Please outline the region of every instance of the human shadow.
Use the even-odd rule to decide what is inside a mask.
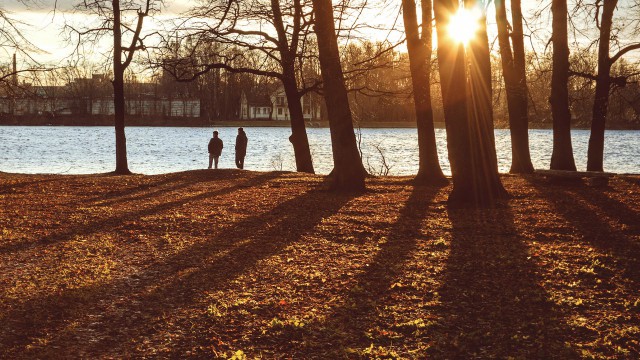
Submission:
[[[350,349],[368,347],[371,341],[367,332],[379,323],[377,310],[383,303],[393,304],[392,295],[398,292],[414,292],[417,297],[420,292],[409,284],[396,284],[406,271],[406,263],[416,249],[418,242],[433,240],[423,233],[423,222],[433,204],[433,200],[441,188],[436,186],[414,186],[411,193],[401,209],[397,219],[388,232],[386,240],[379,245],[380,248],[361,274],[356,278],[355,284],[345,296],[341,306],[335,307],[323,322],[313,323],[308,331],[314,335],[314,341],[304,342],[303,347],[298,349],[290,349],[291,353],[304,357],[310,354],[322,354],[335,358],[344,358]],[[331,348],[325,345],[332,344]]]
[[[540,280],[523,239],[515,226],[512,211],[508,206],[502,205],[496,208],[476,210],[449,209],[448,214],[452,225],[450,253],[446,265],[442,287],[438,291],[441,304],[440,319],[431,336],[436,341],[429,350],[430,357],[447,359],[492,358],[576,358],[574,354],[565,348],[563,338],[566,327],[544,288],[539,285]]]
[[[19,181],[13,182],[14,179],[7,179],[13,181],[11,182],[3,182],[0,186],[0,195],[7,194],[11,194],[17,191],[21,191],[25,188],[31,187],[32,186],[44,184],[54,182],[56,179],[47,179],[35,180]]]
[[[179,197],[172,201],[166,202],[139,210],[124,212],[117,216],[101,217],[89,222],[76,225],[62,231],[58,231],[29,242],[21,242],[5,244],[0,246],[0,255],[8,254],[24,250],[30,248],[34,248],[46,246],[71,239],[77,236],[84,236],[96,233],[105,230],[113,231],[115,229],[121,228],[126,221],[140,218],[179,207],[190,202],[197,201],[212,197],[224,195],[243,187],[252,186],[258,186],[279,176],[277,173],[264,173],[251,178],[241,183],[230,186],[209,191],[205,191],[195,195]],[[144,200],[150,197],[149,196],[144,196]],[[189,186],[188,182],[182,186]]]
[[[537,177],[528,177],[526,181],[534,187],[540,196],[547,200],[562,217],[569,222],[580,235],[582,240],[602,251],[614,256],[626,278],[640,284],[640,243],[636,240],[640,230],[640,217],[638,211],[619,201],[609,196],[600,188],[587,187],[582,185],[551,185]],[[621,222],[624,226],[619,226]]]
[[[230,176],[239,175],[238,171],[230,169],[216,171],[206,170],[194,170],[154,176],[149,176],[147,182],[142,183],[130,188],[111,190],[84,201],[96,203],[102,206],[108,206],[130,201],[134,201],[148,198],[156,195],[163,194],[182,189],[195,184],[216,181],[223,179],[228,180]]]
[[[270,210],[237,222],[205,242],[196,244],[174,255],[163,259],[126,278],[107,283],[94,285],[37,298],[10,307],[11,311],[0,318],[5,327],[0,332],[0,355],[20,354],[26,358],[39,357],[43,354],[81,355],[85,357],[128,357],[137,352],[135,345],[152,338],[162,325],[158,320],[165,314],[175,312],[193,305],[206,292],[214,292],[220,289],[261,260],[276,254],[314,228],[323,218],[339,211],[353,196],[348,194],[336,195],[312,190],[280,203]],[[54,334],[45,347],[30,346],[31,350],[27,351],[27,345],[47,334]],[[206,343],[211,339],[197,337],[203,334],[182,341]],[[75,325],[71,331],[64,331],[71,322]],[[314,209],[301,214],[301,209]],[[74,348],[63,348],[72,343]]]

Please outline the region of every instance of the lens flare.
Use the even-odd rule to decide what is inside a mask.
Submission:
[[[448,32],[451,39],[459,43],[466,45],[472,40],[474,39],[479,28],[478,22],[481,17],[480,11],[463,8],[459,8],[457,12],[451,16],[448,28]]]

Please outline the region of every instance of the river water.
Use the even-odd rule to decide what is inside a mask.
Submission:
[[[0,171],[18,173],[52,173],[81,174],[110,172],[115,168],[114,131],[112,127],[46,127],[0,126]],[[154,127],[130,127],[126,128],[129,167],[132,172],[147,174],[155,174],[207,168],[208,163],[207,145],[214,128]],[[381,152],[389,167],[389,175],[411,175],[416,173],[418,162],[416,129],[399,128],[361,129],[361,143],[364,165],[373,173],[378,174],[383,171]],[[289,128],[252,127],[245,129],[249,139],[245,169],[261,171],[280,170],[296,170],[292,148],[288,141]],[[607,131],[606,136],[604,162],[605,171],[620,173],[640,173],[640,131]],[[308,134],[316,172],[320,174],[327,174],[332,169],[332,160],[329,128],[310,128]],[[530,130],[530,145],[533,164],[538,169],[548,169],[552,148],[552,130]],[[221,127],[214,129],[219,131],[225,146],[220,161],[220,168],[233,168],[236,128]],[[511,158],[509,130],[497,129],[495,133],[500,172],[508,172]],[[574,155],[578,170],[585,170],[589,130],[572,130]],[[441,164],[445,173],[450,174],[444,129],[437,129],[436,133]]]

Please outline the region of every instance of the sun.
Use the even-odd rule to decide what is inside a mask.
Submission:
[[[479,28],[478,22],[481,16],[479,11],[463,8],[459,8],[457,12],[451,16],[448,28],[449,35],[455,42],[467,45],[470,41],[474,39]]]

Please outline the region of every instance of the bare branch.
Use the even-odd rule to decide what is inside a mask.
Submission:
[[[623,56],[627,53],[634,50],[640,49],[640,43],[636,43],[627,46],[621,49],[620,51],[610,58],[610,63],[614,63]]]

